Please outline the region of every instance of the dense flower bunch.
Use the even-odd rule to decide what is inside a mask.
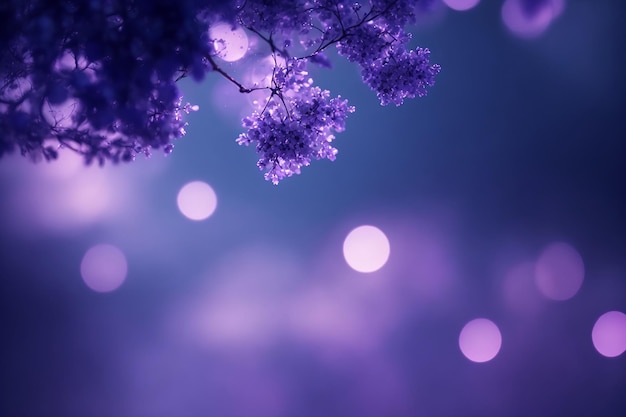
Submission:
[[[210,52],[206,41],[198,35],[207,29],[189,10],[189,2],[177,2],[162,0],[140,1],[83,1],[7,0],[2,7],[4,29],[0,41],[0,126],[3,133],[0,142],[0,155],[18,147],[22,153],[54,159],[59,145],[70,148],[85,155],[86,160],[132,160],[137,152],[149,153],[151,149],[171,150],[171,142],[184,134],[183,114],[195,107],[183,105],[175,81],[182,71],[188,71],[200,80],[205,72],[201,52]]]
[[[364,67],[362,71],[363,80],[377,93],[382,105],[393,103],[397,106],[403,103],[404,98],[422,97],[427,94],[427,87],[434,85],[435,76],[439,73],[440,69],[439,65],[430,65],[429,60],[430,50],[421,48],[408,51],[403,50],[397,57],[391,55],[383,59],[378,64]]]
[[[334,133],[344,130],[346,117],[354,110],[345,100],[315,86],[307,71],[308,64],[331,66],[323,51],[334,44],[340,54],[361,67],[362,78],[377,94],[382,104],[401,104],[405,98],[425,95],[427,86],[432,86],[440,67],[430,64],[428,49],[408,49],[410,36],[403,28],[413,21],[417,0],[372,0],[360,2],[339,0],[83,0],[3,0],[0,11],[0,156],[18,149],[22,154],[54,160],[60,147],[69,148],[84,155],[87,161],[130,161],[139,153],[149,154],[155,148],[171,153],[174,140],[185,134],[184,115],[198,108],[183,102],[176,83],[181,78],[189,76],[198,81],[211,71],[234,83],[242,93],[265,92],[265,97],[243,122],[246,131],[237,139],[240,144],[254,144],[260,157],[258,166],[273,183],[299,172],[314,159],[334,159],[337,150],[331,146]],[[213,39],[211,28],[224,22],[243,29],[260,40],[275,64],[263,83],[246,86],[220,67],[217,45],[224,46],[224,39]]]
[[[301,166],[308,166],[312,159],[326,158],[334,161],[337,150],[331,144],[334,138],[332,131],[339,132],[345,130],[345,120],[348,114],[354,111],[354,107],[348,106],[346,101],[340,97],[329,99],[331,93],[312,85],[312,79],[308,77],[304,60],[289,59],[284,67],[277,68],[273,81],[273,93],[261,112],[256,111],[249,117],[244,118],[243,125],[249,130],[237,139],[237,143],[248,145],[255,142],[260,158],[257,164],[261,170],[266,170],[265,178],[276,184],[285,177],[300,173]]]
[[[354,8],[354,13],[357,17],[356,24],[353,17],[350,21],[350,25],[354,28],[346,31],[337,44],[338,51],[350,61],[356,63],[361,67],[363,80],[377,93],[382,105],[390,104],[401,105],[405,97],[425,96],[427,91],[425,87],[434,85],[435,76],[439,73],[440,69],[439,65],[431,65],[429,61],[429,50],[420,48],[413,50],[407,49],[407,45],[411,38],[411,34],[404,31],[403,27],[412,16],[408,1],[400,2],[390,5],[381,0],[374,2],[373,10],[377,18],[364,24],[360,24],[358,8]]]

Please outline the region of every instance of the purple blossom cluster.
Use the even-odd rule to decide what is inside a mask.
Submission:
[[[354,111],[354,107],[350,106],[340,96],[330,99],[330,92],[312,85],[312,80],[305,69],[306,61],[291,59],[282,67],[277,67],[272,83],[272,94],[261,110],[257,110],[249,117],[244,118],[243,125],[248,131],[239,136],[237,143],[246,145],[255,144],[260,158],[257,164],[260,170],[266,171],[265,178],[277,185],[281,179],[300,173],[301,167],[308,166],[313,159],[324,159],[334,160],[338,150],[331,145],[334,138],[333,132],[342,132],[345,128],[345,121],[348,114]]]
[[[183,115],[196,107],[183,104],[175,80],[187,72],[200,80],[206,69],[201,57],[210,51],[207,42],[199,36],[206,28],[188,9],[195,1],[142,0],[130,1],[117,0],[81,1],[7,0],[2,7],[2,14],[11,16],[9,29],[3,30],[0,41],[0,127],[4,133],[0,141],[0,156],[16,149],[35,158],[55,159],[59,147],[67,147],[84,155],[86,161],[130,161],[138,153],[149,154],[152,149],[162,149],[167,153],[172,151],[172,141],[185,134]]]
[[[297,0],[239,0],[236,5],[238,23],[245,27],[261,32],[275,33],[275,34],[294,31],[298,31],[305,27],[311,27],[311,12],[309,2]]]
[[[427,88],[434,85],[435,77],[440,71],[440,65],[430,64],[428,49],[418,48],[411,50],[406,48],[412,36],[402,28],[414,19],[410,2],[404,1],[395,2],[380,0],[373,2],[368,14],[376,17],[356,26],[350,26],[337,41],[338,53],[360,66],[363,81],[375,91],[383,106],[392,103],[397,106],[402,104],[405,98],[421,97],[427,95]],[[358,9],[353,12],[358,15]]]
[[[372,65],[362,68],[362,78],[372,89],[376,91],[382,105],[386,105],[392,103],[398,106],[402,104],[405,98],[424,97],[427,93],[427,88],[434,85],[435,77],[440,71],[440,65],[431,65],[429,61],[430,50],[423,48],[417,48],[413,50],[403,50],[396,56],[390,55],[377,65]]]
[[[334,159],[337,151],[331,144],[335,133],[344,130],[346,116],[354,110],[346,101],[314,85],[306,70],[309,63],[331,67],[324,51],[334,44],[341,55],[360,66],[363,80],[376,92],[382,104],[401,104],[405,98],[425,95],[439,71],[439,66],[430,64],[428,49],[407,49],[410,36],[403,28],[414,20],[417,0],[370,0],[359,2],[339,0],[62,0],[51,2],[44,0],[5,0],[0,7],[0,131],[0,156],[17,150],[33,158],[55,159],[59,148],[65,147],[84,155],[86,162],[131,161],[140,153],[148,155],[156,148],[170,154],[175,140],[186,134],[184,116],[198,107],[183,103],[176,81],[188,76],[199,82],[211,71],[234,83],[243,94],[261,90],[267,93],[260,107],[242,121],[246,131],[236,140],[241,144],[254,144],[260,157],[258,164],[267,179],[275,183],[296,173],[315,159]],[[224,40],[211,38],[211,27],[224,22],[242,28],[265,44],[275,63],[267,85],[246,86],[221,68],[216,44],[224,46]]]

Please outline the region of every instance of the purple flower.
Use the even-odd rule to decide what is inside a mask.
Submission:
[[[137,153],[149,154],[151,150],[165,147],[184,134],[184,122],[181,117],[181,100],[175,79],[193,68],[209,49],[198,34],[207,28],[196,16],[200,9],[190,8],[195,4],[201,6],[201,1],[133,1],[111,0],[85,2],[29,0],[6,0],[1,8],[9,11],[14,22],[13,31],[0,31],[0,121],[7,134],[0,137],[0,156],[17,148],[24,154],[54,155],[46,150],[51,146],[70,148],[84,155],[87,162],[110,160],[114,162],[131,159]],[[26,133],[21,127],[24,118],[22,114],[28,115],[30,127]]]
[[[248,131],[239,136],[237,142],[242,145],[255,144],[260,158],[257,164],[260,170],[266,171],[265,178],[275,184],[287,177],[300,173],[303,166],[308,166],[313,159],[325,159],[334,160],[338,150],[331,145],[335,137],[332,133],[344,131],[346,117],[355,109],[339,96],[330,99],[330,92],[312,85],[312,79],[305,77],[309,75],[303,70],[304,60],[292,60],[276,72],[274,79],[276,87],[264,107],[243,120],[243,125]]]
[[[429,59],[430,50],[421,48],[408,51],[403,50],[399,53],[391,55],[387,58],[375,62],[362,70],[362,78],[372,89],[376,91],[382,105],[394,104],[398,106],[402,104],[405,98],[424,97],[427,93],[427,88],[434,85],[435,77],[441,70],[440,66],[435,64],[431,65]]]
[[[360,66],[363,80],[376,92],[382,104],[401,104],[405,98],[424,96],[441,68],[430,63],[428,49],[407,50],[410,36],[403,28],[414,20],[416,0],[272,0],[108,0],[88,1],[4,0],[0,9],[0,111],[0,156],[17,150],[34,158],[55,159],[58,147],[66,147],[83,155],[86,162],[131,161],[138,154],[150,155],[155,149],[171,154],[175,140],[185,135],[185,115],[198,107],[183,104],[176,82],[187,75],[200,82],[208,72],[222,76],[244,93],[267,90],[267,101],[243,122],[247,130],[237,139],[240,144],[254,144],[260,157],[258,166],[273,183],[297,173],[314,159],[334,159],[337,151],[332,145],[336,133],[344,130],[346,116],[355,110],[345,100],[315,86],[307,71],[308,63],[331,68],[325,50],[335,44],[340,55]],[[241,26],[260,41],[255,45],[265,46],[274,59],[270,86],[245,86],[220,67],[209,27],[223,22]]]

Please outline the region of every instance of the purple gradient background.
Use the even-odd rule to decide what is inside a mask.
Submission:
[[[67,180],[15,157],[0,161],[0,323],[0,415],[5,416],[493,416],[622,416],[626,411],[626,355],[606,359],[595,350],[590,336],[596,319],[610,310],[626,311],[626,151],[625,96],[626,6],[617,1],[568,1],[564,12],[541,37],[529,41],[511,36],[500,19],[500,2],[484,1],[467,13],[442,12],[416,30],[415,38],[443,68],[431,95],[396,108],[381,108],[374,94],[361,84],[356,68],[336,59],[336,69],[313,74],[320,85],[349,99],[358,109],[335,142],[340,152],[336,162],[319,161],[276,187],[262,180],[253,151],[234,144],[240,130],[238,109],[247,98],[225,96],[223,81],[211,76],[203,85],[183,84],[186,99],[201,106],[173,154],[126,166],[88,169]],[[568,301],[544,299],[533,283],[534,263],[552,242],[566,242],[580,253],[586,270],[581,290]],[[348,268],[341,252],[344,236],[361,224],[373,224],[385,232],[392,248],[388,263],[378,272],[363,275]],[[120,289],[110,293],[94,293],[81,281],[80,264],[85,251],[99,243],[113,244],[125,253],[129,272]],[[502,334],[502,348],[493,361],[472,363],[459,351],[458,336],[465,323],[480,316],[494,321]],[[177,192],[193,179],[208,182],[218,195],[217,211],[204,222],[192,222],[181,215],[176,206]]]

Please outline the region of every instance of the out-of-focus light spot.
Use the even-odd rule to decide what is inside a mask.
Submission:
[[[244,78],[245,84],[254,87],[270,87],[274,78],[274,72],[276,67],[284,67],[287,61],[283,56],[269,55],[255,62],[255,65],[247,70]],[[267,94],[263,91],[258,90],[245,95],[248,99],[249,103],[260,109],[262,109],[265,103],[268,99]]]
[[[59,148],[57,160],[47,163],[42,163],[32,166],[40,173],[44,180],[53,180],[57,181],[66,180],[81,174],[81,171],[85,172],[85,165],[83,156],[66,148]]]
[[[21,77],[23,78],[18,78],[13,82],[6,85],[3,89],[2,93],[3,99],[10,101],[8,102],[18,101],[28,93],[32,88],[32,84],[30,79],[26,77]]]
[[[388,259],[390,254],[390,247],[389,242],[385,234],[379,229],[373,226],[365,225],[353,229],[348,235],[344,241],[343,248],[344,257],[349,266],[355,270],[364,273],[377,271],[384,266]]]
[[[93,221],[107,212],[111,207],[114,199],[113,197],[114,193],[110,184],[103,174],[83,179],[78,179],[72,183],[72,186],[68,188],[65,194],[66,204],[68,208],[79,221],[86,222]]]
[[[46,100],[42,107],[42,114],[47,123],[51,126],[58,128],[68,128],[73,126],[74,124],[73,118],[75,114],[79,109],[78,99],[69,99],[57,104],[51,104]]]
[[[592,331],[592,339],[595,349],[602,355],[608,357],[617,357],[626,351],[626,314],[619,311],[611,311],[600,316],[594,325]]]
[[[468,10],[477,6],[480,1],[481,0],[443,0],[446,5],[450,8],[459,11],[464,11]]]
[[[239,297],[235,294],[230,294],[226,292],[215,295],[208,306],[196,318],[195,331],[210,344],[220,346],[228,346],[232,347],[250,345],[262,345],[268,341],[276,320],[275,308],[268,302],[262,299],[255,299],[247,295]]]
[[[480,363],[490,361],[497,355],[500,350],[502,342],[501,334],[496,324],[490,320],[483,318],[477,318],[467,323],[463,328],[459,337],[459,347],[463,354],[471,361]]]
[[[97,292],[110,292],[116,290],[125,280],[127,273],[127,263],[123,252],[115,246],[107,244],[100,244],[90,248],[83,257],[80,268],[82,278],[88,287]]]
[[[219,112],[222,117],[238,121],[244,117],[252,111],[252,109],[248,101],[249,98],[247,94],[242,94],[229,83],[217,83],[211,93],[211,101],[214,109]]]
[[[503,279],[502,284],[503,297],[507,307],[517,313],[526,315],[536,313],[540,311],[541,307],[545,302],[538,290],[534,282],[535,270],[535,264],[531,262],[524,262],[513,267],[506,272]]]
[[[542,2],[533,2],[531,7],[520,0],[506,0],[503,5],[501,11],[501,16],[504,23],[511,32],[518,37],[527,38],[539,37],[549,26],[553,20],[561,14],[564,8],[564,0],[545,0]]]
[[[391,212],[383,216],[394,221],[386,220],[385,233],[393,244],[393,261],[385,266],[385,276],[394,276],[393,280],[380,280],[382,287],[393,297],[391,293],[402,294],[403,299],[410,300],[406,306],[409,310],[435,307],[440,308],[449,303],[453,303],[454,294],[459,287],[457,283],[461,275],[458,265],[458,257],[454,255],[454,250],[450,240],[450,232],[442,219],[445,215],[446,208],[440,208],[435,216],[428,214],[422,214],[418,219],[413,212],[408,218],[404,214]],[[357,280],[364,283],[380,281],[379,280]],[[398,307],[402,305],[397,300],[393,303]]]
[[[584,266],[582,258],[578,252],[573,247],[566,243],[561,242],[557,242],[549,245],[544,249],[537,262],[535,268],[535,282],[540,292],[547,298],[560,301],[572,298],[579,290],[583,282],[584,276]]]
[[[332,283],[330,288],[310,288],[300,294],[292,300],[290,310],[287,315],[294,336],[309,346],[314,346],[323,351],[335,351],[362,352],[374,349],[381,340],[384,327],[377,321],[382,313],[377,309],[375,319],[371,313],[371,304],[367,303],[356,294],[348,292],[343,288],[333,287]]]
[[[25,191],[12,196],[14,209],[21,212],[20,217],[29,220],[23,224],[27,230],[32,226],[42,229],[61,231],[79,228],[112,217],[121,207],[128,211],[128,196],[125,192],[127,181],[115,181],[115,175],[109,170],[83,166],[82,160],[76,161],[75,156],[60,152],[60,160],[41,164],[25,173],[27,180],[24,186]]]
[[[248,38],[244,30],[239,27],[234,27],[230,24],[224,23],[220,23],[211,27],[209,31],[210,36],[213,41],[213,46],[219,57],[228,62],[233,62],[239,60],[244,57],[247,52],[249,44]]]
[[[206,276],[206,286],[195,289],[188,299],[186,296],[173,316],[169,326],[176,336],[199,346],[226,350],[230,352],[270,348],[284,329],[285,321],[289,316],[285,303],[293,298],[293,284],[301,274],[299,267],[292,254],[286,251],[275,251],[270,248],[255,245],[253,247],[232,251],[224,259],[211,261],[211,270]]]
[[[192,220],[198,221],[206,219],[213,214],[217,206],[217,198],[215,193],[211,186],[201,181],[193,181],[183,186],[180,190],[177,197],[178,208],[184,216]]]

